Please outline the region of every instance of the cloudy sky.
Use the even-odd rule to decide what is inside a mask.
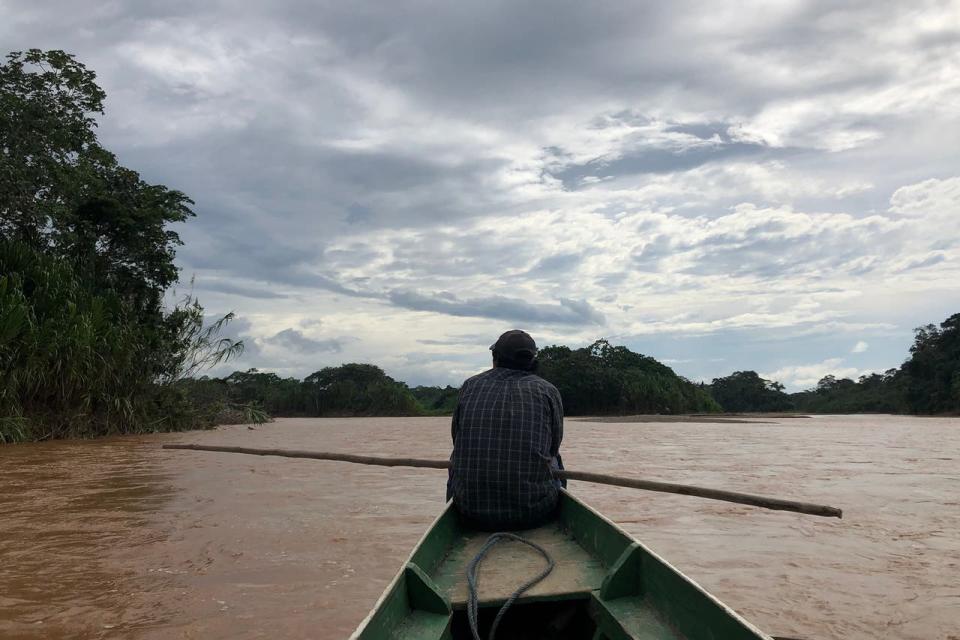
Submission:
[[[236,368],[254,366],[297,377],[342,361],[371,361],[410,383],[457,383],[488,364],[487,347],[502,330],[525,327],[541,344],[583,345],[601,336],[655,357],[695,381],[751,368],[800,390],[826,374],[852,376],[901,364],[917,325],[939,321],[960,309],[960,2],[945,2],[457,2],[275,1],[267,3],[153,1],[63,2],[0,0],[0,49],[64,48],[96,71],[109,99],[99,132],[103,143],[146,179],[183,190],[195,200],[197,217],[178,229],[185,242],[177,259],[208,312],[238,314],[232,329],[249,347]]]

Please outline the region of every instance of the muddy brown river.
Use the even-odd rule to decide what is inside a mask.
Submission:
[[[162,443],[190,442],[444,458],[450,449],[447,418],[389,419],[284,419],[252,429],[239,425],[211,431],[0,447],[0,638],[274,639],[345,638],[363,618],[443,503],[445,472],[159,449]],[[569,488],[770,634],[816,640],[960,640],[960,419],[908,418],[884,415],[775,420],[767,424],[629,423],[567,422],[563,453],[568,467],[759,493],[842,506],[843,521],[763,510],[701,499],[576,483]]]

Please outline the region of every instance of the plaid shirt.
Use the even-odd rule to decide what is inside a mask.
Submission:
[[[559,482],[553,479],[550,467],[563,469],[558,450],[563,436],[563,411],[560,393],[551,383],[529,372],[503,368],[494,368],[469,379],[462,385],[452,421],[453,448],[448,486],[448,499],[452,497],[461,513],[478,524],[491,528],[516,529],[531,526],[548,517],[557,504]]]

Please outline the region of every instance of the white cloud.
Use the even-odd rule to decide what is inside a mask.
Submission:
[[[867,351],[870,345],[866,342],[861,340],[856,343],[851,350],[851,353],[863,353]]]
[[[774,371],[760,374],[764,378],[782,382],[790,390],[807,389],[812,387],[825,376],[832,375],[837,378],[851,378],[855,379],[864,372],[854,367],[844,366],[841,358],[830,358],[818,363],[802,365],[795,365],[782,367]]]
[[[917,183],[898,188],[890,198],[890,211],[911,218],[925,218],[949,220],[955,223],[960,223],[960,176],[944,179],[937,179],[933,178]]]

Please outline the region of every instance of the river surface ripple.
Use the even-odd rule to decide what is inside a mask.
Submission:
[[[161,443],[188,442],[443,458],[450,452],[447,418],[284,419],[252,429],[242,425],[201,432],[0,446],[0,637],[38,639],[83,638],[344,638],[361,621],[443,503],[444,471],[366,467],[339,463],[161,450]],[[575,483],[569,488],[770,634],[817,640],[960,640],[960,420],[876,415],[774,420],[772,424],[620,423],[567,422],[563,453],[568,467],[757,493],[842,506],[843,521],[769,511],[700,499]]]

